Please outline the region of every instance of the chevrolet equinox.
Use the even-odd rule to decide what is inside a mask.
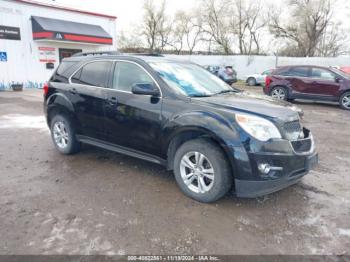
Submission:
[[[108,54],[82,54],[64,59],[44,89],[44,110],[54,145],[60,153],[69,155],[78,152],[82,143],[88,144],[162,165],[174,172],[177,183],[184,194],[200,202],[215,202],[231,190],[238,197],[256,197],[277,191],[299,181],[318,161],[311,132],[301,125],[298,109],[287,102],[275,100],[266,96],[254,96],[231,87],[218,78],[199,66],[191,63],[168,59],[163,57]]]

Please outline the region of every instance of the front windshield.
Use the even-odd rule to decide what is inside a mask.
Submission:
[[[172,62],[153,62],[149,64],[152,65],[151,66],[174,91],[190,97],[200,97],[211,96],[217,94],[229,92],[233,91],[234,92],[238,90],[233,89],[228,85],[216,76],[204,69],[197,65],[193,64],[180,63]]]

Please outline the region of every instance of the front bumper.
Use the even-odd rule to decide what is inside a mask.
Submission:
[[[284,159],[278,159],[278,157],[274,157],[274,161],[275,159],[284,163],[285,171],[280,172],[280,174],[276,174],[278,172],[274,172],[275,174],[270,174],[271,179],[250,181],[248,180],[235,179],[235,186],[236,190],[235,192],[238,197],[247,198],[253,198],[269,194],[278,191],[294,184],[300,181],[302,177],[306,175],[318,162],[318,154],[314,153],[313,155],[300,158],[293,159],[293,155]],[[295,162],[299,163],[294,168],[290,165]],[[266,161],[271,161],[271,158],[266,157]],[[273,178],[274,175],[277,178]]]
[[[314,140],[309,130],[304,129],[305,134],[307,134],[307,138],[296,141],[289,141],[284,139],[266,142],[250,141],[239,147],[233,147],[232,152],[234,155],[234,165],[236,170],[234,170],[235,184],[235,193],[237,197],[252,198],[264,195],[278,191],[291,185],[296,183],[312,169],[318,162],[318,155],[315,151]],[[263,173],[259,167],[261,164],[273,167],[269,172]]]

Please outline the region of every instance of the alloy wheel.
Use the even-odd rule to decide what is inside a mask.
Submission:
[[[342,100],[342,104],[344,108],[349,109],[350,109],[350,94],[345,96],[344,96]]]
[[[56,145],[60,148],[63,149],[67,147],[69,140],[67,128],[64,122],[60,121],[58,122],[56,122],[53,127],[53,134]]]
[[[282,88],[275,88],[271,93],[271,97],[276,98],[274,99],[285,100],[286,98],[286,93],[284,89]]]
[[[214,184],[215,173],[212,165],[206,156],[201,153],[197,152],[189,152],[182,157],[180,164],[180,173],[183,181],[188,188],[193,192],[202,194],[207,192],[211,190]]]

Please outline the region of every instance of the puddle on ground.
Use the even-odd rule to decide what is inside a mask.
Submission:
[[[40,129],[40,131],[47,131],[49,130],[44,116],[36,116],[17,114],[10,114],[8,115],[0,116],[0,129],[20,128],[27,129]]]

